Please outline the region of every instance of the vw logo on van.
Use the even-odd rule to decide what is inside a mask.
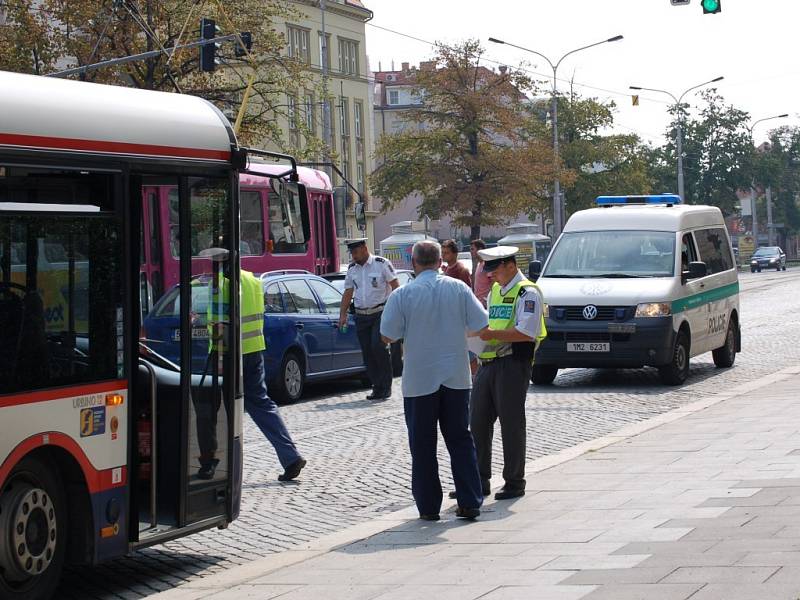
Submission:
[[[593,320],[597,317],[598,311],[596,306],[592,305],[588,305],[583,308],[582,314],[585,320]]]

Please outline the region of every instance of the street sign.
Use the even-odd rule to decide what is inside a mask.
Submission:
[[[738,238],[739,260],[744,264],[748,260],[755,250],[756,245],[755,238],[751,235],[740,235]]]

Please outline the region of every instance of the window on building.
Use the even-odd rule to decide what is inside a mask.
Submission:
[[[288,49],[288,56],[306,63],[310,63],[309,42],[309,30],[295,26],[287,25]]]
[[[358,42],[340,38],[339,41],[339,68],[341,73],[351,75],[358,75],[359,71],[358,66]]]
[[[357,164],[356,175],[356,187],[363,195],[365,190],[364,171],[364,165],[361,161]]]
[[[294,130],[297,129],[297,102],[296,98],[292,95],[287,95],[287,115],[289,127],[290,130]]]
[[[347,98],[342,97],[340,100],[340,129],[342,137],[349,137],[350,133],[349,112],[349,102]]]
[[[355,137],[360,140],[363,139],[363,102],[358,100],[354,102],[354,121]]]
[[[330,58],[330,34],[325,34],[324,37],[322,32],[318,32],[319,54],[319,67],[323,68],[326,64],[329,69],[331,67]]]
[[[396,90],[390,90],[389,93],[389,104],[392,105],[398,105],[399,103],[399,92]]]
[[[310,93],[306,93],[304,97],[304,104],[303,108],[305,123],[305,125],[310,135],[314,134],[316,129],[314,115],[314,95]]]

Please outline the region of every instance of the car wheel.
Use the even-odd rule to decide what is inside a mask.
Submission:
[[[30,457],[20,462],[14,469],[0,494],[0,596],[5,600],[46,600],[51,598],[59,582],[64,563],[67,540],[68,522],[65,494],[57,471],[46,462]]]
[[[659,374],[662,382],[668,385],[680,385],[684,383],[688,377],[689,371],[689,337],[685,332],[679,331],[676,337],[675,344],[673,350],[671,362],[666,365],[659,367]]]
[[[276,399],[285,404],[292,403],[298,400],[302,396],[305,380],[304,364],[295,351],[289,351],[284,357],[275,383]]]
[[[558,372],[558,367],[550,365],[538,365],[534,364],[532,369],[531,380],[535,385],[551,385],[556,377]]]
[[[736,325],[732,318],[729,322],[724,345],[712,351],[713,358],[715,365],[719,368],[727,368],[732,367],[735,361],[736,353]]]

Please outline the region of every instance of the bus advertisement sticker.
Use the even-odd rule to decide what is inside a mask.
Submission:
[[[80,413],[80,437],[86,437],[98,435],[105,433],[106,411],[106,406],[96,406],[94,407],[82,409]]]

